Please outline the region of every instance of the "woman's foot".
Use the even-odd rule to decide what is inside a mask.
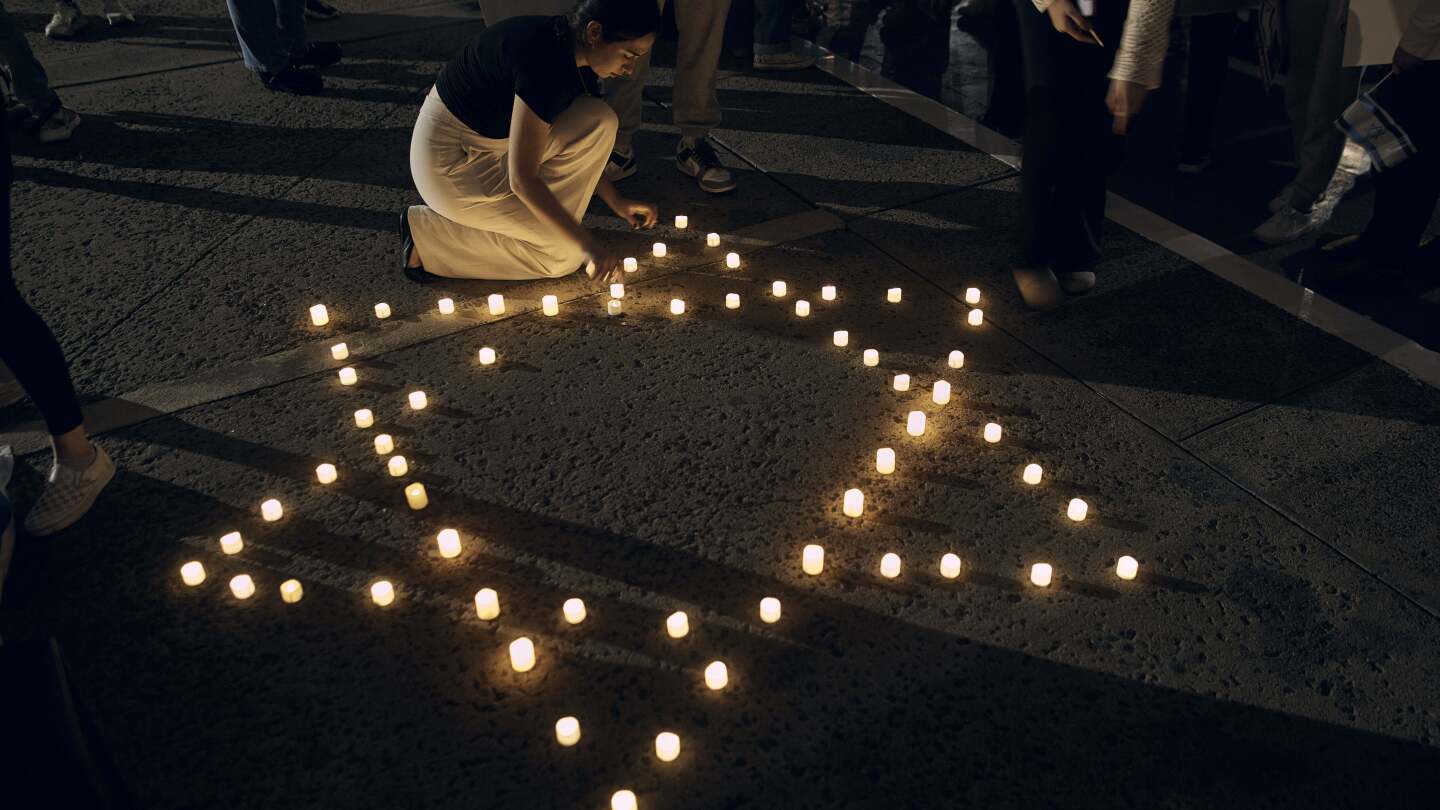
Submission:
[[[1096,280],[1095,272],[1089,271],[1074,271],[1058,273],[1058,281],[1061,289],[1070,294],[1080,294],[1090,291],[1094,287]]]
[[[1063,299],[1060,286],[1054,273],[1048,268],[1012,268],[1012,275],[1024,302],[1033,309],[1042,310],[1050,309],[1060,304]]]
[[[88,462],[81,467],[57,463],[52,466],[45,489],[30,510],[25,521],[25,531],[32,536],[47,536],[58,532],[77,522],[91,507],[96,499],[113,477],[116,470],[113,462],[101,447],[92,444],[93,452]]]
[[[88,20],[75,6],[68,4],[59,4],[56,9],[51,19],[44,29],[44,33],[47,38],[58,39],[66,39],[74,36],[87,25]]]
[[[409,207],[402,210],[399,221],[399,232],[401,244],[400,255],[400,262],[403,275],[412,282],[423,284],[429,284],[440,280],[439,276],[432,274],[425,270],[411,233],[408,217]]]

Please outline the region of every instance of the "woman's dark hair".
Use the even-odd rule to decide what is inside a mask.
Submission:
[[[662,19],[657,0],[579,0],[567,17],[578,41],[583,35],[590,22],[600,23],[602,40],[606,42],[628,41],[640,38],[658,31]]]

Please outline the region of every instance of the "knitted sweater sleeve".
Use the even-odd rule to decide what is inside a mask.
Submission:
[[[1174,12],[1175,0],[1131,0],[1122,36],[1109,77],[1143,85],[1150,90],[1160,87],[1164,60],[1168,47],[1169,28]],[[1031,0],[1037,9],[1044,14],[1054,0]]]

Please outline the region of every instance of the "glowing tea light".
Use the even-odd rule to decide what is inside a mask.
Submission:
[[[428,505],[428,497],[424,485],[417,482],[407,486],[404,491],[407,503],[412,510],[420,510],[424,508]]]
[[[1043,475],[1042,467],[1038,464],[1030,463],[1024,469],[1022,473],[1022,480],[1027,484],[1032,485],[1036,485],[1041,482]]]
[[[724,688],[728,682],[728,670],[726,664],[718,660],[710,663],[704,670],[704,677],[707,687],[713,690],[719,690]]]
[[[394,451],[394,442],[391,435],[382,433],[375,436],[373,444],[377,455],[387,455]]]
[[[534,645],[531,639],[522,636],[511,642],[509,646],[509,654],[512,668],[517,672],[524,673],[532,670],[536,662]]]
[[[390,458],[387,463],[387,467],[389,474],[393,477],[401,477],[407,474],[409,470],[407,459],[402,455],[395,455]]]
[[[283,602],[290,604],[298,603],[303,597],[303,585],[297,580],[292,578],[282,583],[279,588],[281,596]]]
[[[230,589],[235,597],[242,600],[250,598],[255,592],[256,588],[253,580],[249,574],[239,574],[232,578],[229,583]]]
[[[559,719],[555,725],[555,733],[557,741],[562,746],[569,747],[578,743],[581,737],[581,729],[578,719],[572,716],[567,716]]]
[[[824,565],[824,548],[818,545],[811,544],[805,546],[802,552],[802,569],[807,575],[816,576],[822,573]]]
[[[611,798],[611,810],[638,810],[638,801],[634,793],[628,789],[616,791]]]
[[[332,345],[331,350],[332,358],[336,360],[343,360],[349,357],[349,351],[347,343],[343,342]]]
[[[894,390],[901,392],[908,391],[910,386],[910,374],[894,374],[893,383]]]
[[[895,469],[895,451],[891,448],[886,447],[876,450],[876,468],[879,473],[888,475],[893,473]]]
[[[940,572],[943,577],[949,579],[955,579],[960,575],[962,566],[960,558],[955,553],[945,553],[940,560]]]
[[[863,353],[863,364],[868,367],[874,367],[879,365],[879,352],[875,349],[866,349]]]
[[[384,302],[381,302],[374,305],[374,313],[378,319],[386,319],[390,317],[392,313],[390,305]]]
[[[480,619],[488,621],[497,618],[500,613],[500,605],[497,592],[489,587],[480,589],[476,593],[474,599],[477,614]]]
[[[276,499],[271,498],[261,503],[261,509],[262,518],[268,522],[272,522],[280,520],[283,515],[283,508],[280,502]]]
[[[558,297],[555,295],[546,295],[542,297],[542,311],[544,315],[552,317],[558,315],[559,310],[558,303]]]
[[[680,739],[677,734],[668,731],[659,733],[655,740],[655,749],[657,758],[664,762],[672,762],[679,756],[681,747]]]
[[[973,287],[966,288],[964,299],[967,304],[974,305],[979,304],[980,300],[980,289]]]
[[[725,305],[727,309],[738,309],[740,306],[740,296],[735,293],[727,293],[725,299]]]
[[[853,517],[859,517],[863,514],[864,508],[864,496],[862,491],[858,489],[853,488],[845,491],[843,499],[843,512],[846,516]]]
[[[726,266],[730,269],[736,269],[740,267],[740,258],[739,253],[731,252],[726,255]]]
[[[204,582],[206,576],[206,572],[202,563],[198,561],[190,561],[181,566],[180,572],[184,584],[191,587],[197,586]]]
[[[982,309],[976,308],[970,311],[967,317],[967,322],[972,326],[978,326],[982,325],[984,317]]]
[[[999,424],[991,422],[986,424],[983,431],[983,437],[986,442],[991,443],[997,443],[1002,439],[1003,429]]]
[[[621,300],[617,298],[613,298],[607,302],[606,307],[607,315],[613,317],[621,315],[623,311],[623,305]]]
[[[1067,517],[1073,521],[1079,522],[1084,520],[1088,513],[1088,504],[1083,500],[1079,498],[1072,498],[1067,507]]]
[[[892,579],[899,577],[901,570],[901,559],[898,554],[891,552],[882,556],[880,567],[880,572],[885,578]]]
[[[1138,560],[1128,555],[1119,557],[1116,566],[1116,575],[1123,580],[1135,580],[1138,574]]]
[[[1052,583],[1053,570],[1051,565],[1046,563],[1037,563],[1032,566],[1030,573],[1030,581],[1035,585],[1039,587],[1047,587]]]
[[[327,463],[323,463],[318,465],[315,471],[317,479],[321,484],[329,484],[335,482],[338,476],[337,468],[333,464]]]
[[[706,241],[708,247],[718,247],[720,244],[720,234],[712,232],[707,234]]]
[[[689,629],[688,615],[682,611],[677,611],[666,618],[666,631],[669,636],[674,639],[682,638],[688,635]]]
[[[963,367],[965,359],[963,351],[957,350],[953,350],[949,353],[947,362],[950,368],[958,369]]]
[[[665,257],[667,250],[665,243],[661,242],[657,242],[653,244],[652,249],[653,256],[658,257]]]
[[[230,555],[239,553],[243,548],[243,539],[241,533],[237,531],[232,531],[221,536],[219,543],[223,553]]]
[[[502,315],[505,311],[505,303],[503,295],[497,293],[495,294],[490,294],[487,298],[488,313],[492,315]]]
[[[687,229],[689,224],[687,215],[675,215],[675,229]]]
[[[886,299],[888,303],[899,303],[902,299],[902,289],[897,287],[895,288],[890,288],[887,290]]]
[[[760,601],[759,610],[759,614],[762,621],[766,623],[775,623],[780,620],[782,611],[780,599],[773,597],[765,597]]]
[[[835,285],[824,285],[821,289],[821,294],[822,300],[828,301],[832,301],[836,299],[837,290]]]
[[[387,580],[381,580],[372,584],[370,588],[370,594],[373,602],[382,607],[392,604],[395,598],[395,590],[393,584]]]
[[[489,347],[482,347],[478,353],[478,358],[481,365],[493,365],[497,359],[497,355],[494,349]]]
[[[368,428],[374,425],[374,420],[373,412],[369,409],[359,409],[354,412],[354,419],[355,425],[359,428]]]
[[[625,287],[623,283],[613,283],[609,285],[609,292],[612,299],[623,299],[625,296]]]
[[[452,298],[445,297],[447,298],[442,298],[437,301],[437,308],[440,313],[445,315],[449,315],[455,313],[455,304]]]
[[[810,313],[811,309],[809,302],[805,300],[797,300],[795,303],[795,314],[800,317],[808,317]]]
[[[844,347],[848,346],[849,340],[849,332],[846,330],[836,330],[832,337],[834,345],[838,347]]]
[[[948,381],[942,380],[937,380],[932,389],[932,399],[934,403],[942,405],[947,404],[951,398],[951,385]]]
[[[918,437],[924,434],[926,426],[926,417],[923,411],[912,411],[908,413],[906,429],[909,435]]]
[[[358,374],[354,368],[347,366],[338,370],[338,377],[342,385],[347,386],[354,385],[358,380]]]
[[[623,259],[623,270],[627,273],[632,273],[638,271],[638,262],[636,258],[632,257],[627,257]]]
[[[675,298],[677,299],[671,299],[670,306],[670,312],[674,315],[682,315],[685,311],[685,302],[681,299]]]
[[[308,309],[313,326],[323,326],[329,323],[329,315],[326,306],[322,304],[315,304]]]
[[[427,407],[428,403],[427,395],[421,390],[411,392],[408,396],[408,404],[412,410],[422,410]]]
[[[584,621],[587,615],[587,611],[583,600],[576,598],[566,599],[562,606],[562,611],[565,619],[568,623],[573,625],[578,624]]]
[[[772,282],[772,295],[775,297],[784,297],[788,294],[787,283],[784,281],[777,280],[777,281]]]

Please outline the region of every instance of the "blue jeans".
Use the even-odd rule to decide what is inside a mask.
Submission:
[[[269,73],[278,73],[290,65],[292,55],[299,55],[304,52],[306,43],[304,12],[304,0],[227,0],[227,5],[241,48],[245,64],[249,69]]]
[[[3,6],[0,6],[0,61],[10,70],[15,98],[26,106],[36,118],[42,122],[60,108],[61,102],[49,85],[45,71],[33,54],[23,34]]]
[[[791,51],[790,0],[754,0],[755,10],[755,18],[753,38],[753,52],[759,54],[785,53]]]

